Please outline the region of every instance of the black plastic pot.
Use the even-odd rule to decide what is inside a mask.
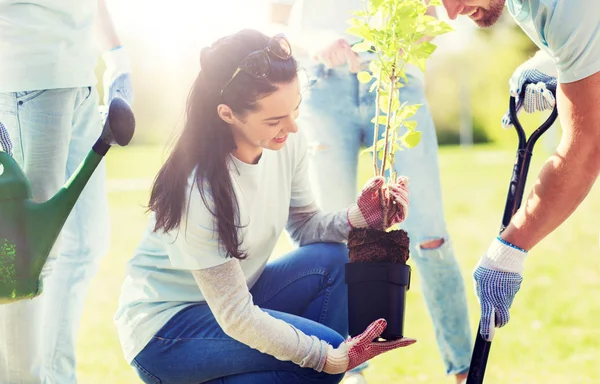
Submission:
[[[381,337],[387,340],[395,340],[403,337],[405,313],[405,300],[406,292],[410,287],[410,280],[411,270],[410,265],[394,263],[366,262],[358,262],[354,263],[347,263],[345,267],[345,281],[348,286],[348,300],[349,332],[352,337],[359,335],[374,321],[380,318],[386,319],[387,327]]]

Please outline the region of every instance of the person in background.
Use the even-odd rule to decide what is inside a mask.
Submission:
[[[102,53],[106,68],[103,79],[105,105],[117,95],[131,103],[133,95],[128,56],[116,33],[104,0],[26,1],[0,0],[0,121],[7,131],[5,142],[12,141],[13,156],[30,181],[34,200],[45,201],[56,193],[81,163],[101,133],[102,127],[100,116],[95,71],[98,53]],[[76,384],[76,338],[89,284],[97,269],[100,259],[107,251],[110,239],[104,163],[101,163],[83,191],[42,271],[43,293],[36,298],[0,306],[0,384]],[[97,34],[97,48],[94,43],[94,30]]]

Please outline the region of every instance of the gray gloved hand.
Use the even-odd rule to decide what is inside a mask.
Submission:
[[[556,103],[554,93],[555,95],[557,84],[557,72],[551,57],[547,55],[542,51],[538,51],[533,57],[518,67],[513,74],[509,82],[511,96],[516,97],[516,108],[517,114],[522,108],[528,113],[553,109]],[[513,124],[509,111],[507,111],[502,118],[501,124],[505,129],[510,128]]]

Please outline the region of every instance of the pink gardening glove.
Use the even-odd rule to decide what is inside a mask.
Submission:
[[[378,339],[387,326],[386,319],[379,319],[369,325],[365,331],[360,335],[345,341],[337,348],[330,347],[327,354],[327,359],[324,366],[323,371],[329,374],[338,374],[348,371],[381,354],[394,349],[408,346],[415,343],[416,339],[404,338],[395,341],[383,342],[373,341]]]
[[[395,183],[391,183],[384,187],[385,180],[381,175],[370,179],[365,185],[355,204],[348,208],[348,221],[353,228],[363,228],[367,227],[375,229],[386,229],[405,220],[408,213],[408,178],[402,176],[398,177]],[[380,203],[380,190],[384,197],[384,201],[387,206],[388,213],[386,225],[383,225],[383,210]]]

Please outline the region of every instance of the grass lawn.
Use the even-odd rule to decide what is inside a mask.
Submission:
[[[600,273],[598,236],[600,229],[600,186],[596,186],[586,201],[563,226],[532,251],[526,265],[524,282],[511,311],[513,318],[507,327],[497,331],[487,368],[486,383],[600,383],[599,345],[600,335]],[[153,177],[164,158],[162,147],[114,148],[108,155],[110,198],[112,230],[111,248],[91,286],[78,341],[78,374],[81,383],[108,383],[115,384],[139,382],[123,359],[112,318],[117,306],[117,300],[126,264],[138,243],[146,223],[144,206],[147,202],[148,190],[144,188]],[[474,335],[478,320],[478,307],[471,283],[471,270],[498,230],[515,151],[486,146],[471,149],[443,148],[440,157],[447,221],[467,286],[471,325]],[[418,339],[418,343],[408,348],[392,352],[374,359],[366,374],[371,383],[454,383],[445,374],[434,338],[433,329],[419,289],[419,276],[413,273],[413,283],[408,295],[406,334]],[[530,174],[537,174],[545,155],[538,152],[532,164]],[[287,243],[280,241],[277,252],[286,252]],[[365,160],[363,175],[368,178],[369,164]]]

